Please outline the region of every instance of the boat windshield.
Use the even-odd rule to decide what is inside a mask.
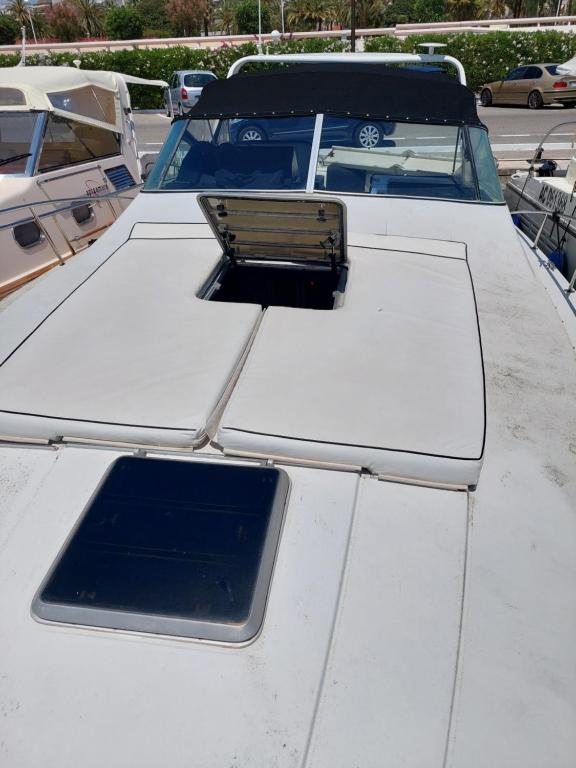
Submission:
[[[30,169],[33,152],[34,139],[43,116],[43,113],[21,112],[7,112],[0,112],[0,175],[23,175]]]
[[[374,121],[359,121],[355,119],[324,116],[314,189],[352,193],[449,199],[475,201],[502,202],[502,195],[493,158],[485,130],[472,127]]]
[[[315,115],[289,117],[261,117],[234,119],[192,119],[175,123],[145,186],[146,191],[180,191],[218,189],[250,190],[303,190],[330,191],[350,194],[404,196],[469,201],[504,202],[486,130],[477,127],[407,123],[325,115],[318,123]],[[313,156],[314,173],[309,173],[315,129],[321,131],[317,138],[318,154]]]
[[[203,120],[192,119],[183,124],[184,130],[172,131],[158,158],[146,185],[146,189],[185,190],[222,189],[253,190],[303,190],[306,186],[316,116],[283,118]]]

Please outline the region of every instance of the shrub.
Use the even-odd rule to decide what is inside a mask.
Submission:
[[[64,42],[72,42],[79,39],[82,35],[82,31],[81,24],[76,9],[68,0],[64,0],[46,11],[46,16],[51,36],[57,40]]]
[[[447,47],[444,52],[460,60],[464,66],[469,87],[476,90],[484,83],[502,78],[510,69],[525,63],[551,62],[560,63],[572,57],[576,51],[576,35],[555,31],[537,32],[493,32],[480,34],[472,33],[454,33],[443,35],[426,35],[426,41],[447,43]],[[366,51],[392,50],[388,38],[367,38],[366,43]],[[425,40],[420,36],[412,36],[403,41],[400,51],[411,52],[418,50],[417,45]]]
[[[20,25],[13,17],[7,14],[0,13],[0,45],[13,45],[20,36]]]
[[[127,40],[138,39],[142,37],[143,27],[142,17],[133,7],[111,7],[106,13],[104,26],[106,35],[111,39],[116,40]]]
[[[142,38],[156,39],[161,38],[167,38],[171,37],[171,31],[167,29],[161,28],[154,28],[144,27],[142,34]]]
[[[258,34],[259,29],[258,2],[255,0],[240,0],[235,10],[235,21],[237,30],[239,34]],[[261,7],[261,24],[263,33],[271,31],[270,16],[268,8],[262,2]]]
[[[572,57],[576,51],[576,36],[552,31],[531,33],[499,32],[480,34],[453,34],[433,37],[434,41],[447,43],[446,52],[462,61],[471,87],[477,90],[482,83],[501,78],[510,69],[523,63],[562,62]],[[214,71],[219,77],[225,77],[231,64],[239,58],[257,53],[256,44],[251,42],[237,47],[225,45],[215,50],[177,46],[157,49],[62,53],[51,54],[49,64],[72,64],[74,59],[80,59],[83,69],[105,69],[152,79],[168,80],[173,71],[179,69],[205,69]],[[337,39],[311,39],[296,41],[288,38],[276,44],[265,44],[265,52],[291,53],[304,52],[335,52],[348,50],[348,42]],[[423,38],[414,36],[402,41],[392,36],[366,39],[366,51],[413,52]],[[132,101],[134,108],[161,108],[163,96],[155,89],[131,86]],[[17,55],[0,55],[0,66],[13,66],[20,60]],[[41,63],[38,56],[30,55],[26,62],[31,65]],[[65,0],[53,10],[67,6]]]

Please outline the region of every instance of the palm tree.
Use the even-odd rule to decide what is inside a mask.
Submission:
[[[34,32],[40,37],[46,29],[46,23],[42,12],[37,9],[31,9],[26,0],[11,0],[7,7],[8,13],[14,17],[21,26],[25,26],[28,37]]]
[[[365,28],[376,27],[381,23],[384,9],[384,0],[356,0],[356,8],[355,19],[357,28]],[[350,27],[351,15],[350,13],[351,7],[349,0],[334,0],[333,4],[336,16],[335,21],[346,27]]]
[[[73,0],[73,3],[77,10],[80,23],[86,35],[90,37],[96,36],[102,32],[104,27],[104,10],[101,4],[97,3],[96,0]]]
[[[29,9],[25,0],[11,0],[7,7],[7,11],[18,21],[21,26],[29,25]]]
[[[296,0],[290,5],[286,15],[289,25],[302,26],[306,29],[315,29],[321,31],[324,20],[329,20],[330,12],[329,3],[325,0]]]
[[[447,0],[447,10],[451,19],[455,21],[462,21],[473,20],[482,15],[482,9],[480,0]]]
[[[216,6],[215,21],[218,27],[218,30],[228,35],[232,34],[234,29],[235,13],[235,0],[221,0],[221,2]]]

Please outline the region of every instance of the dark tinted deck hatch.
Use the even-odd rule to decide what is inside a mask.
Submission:
[[[281,469],[174,460],[122,457],[111,466],[34,600],[33,613],[39,618],[52,621],[240,643],[253,637],[261,626],[288,489],[288,477]]]
[[[262,304],[262,306],[285,306],[313,309],[333,309],[337,293],[344,293],[346,280],[346,247],[345,208],[342,202],[332,198],[251,196],[250,195],[198,195],[199,203],[212,229],[222,245],[224,259],[201,291],[200,296],[206,300]]]

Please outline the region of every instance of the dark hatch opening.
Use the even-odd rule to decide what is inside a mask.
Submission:
[[[33,612],[39,618],[52,621],[230,642],[243,642],[253,637],[261,627],[288,490],[287,473],[275,468],[126,456],[114,462],[89,503],[74,532],[34,599]]]
[[[343,291],[343,281],[342,276],[345,272],[333,272],[329,269],[313,269],[305,267],[242,263],[234,265],[230,264],[224,266],[212,291],[206,298],[212,301],[250,303],[261,304],[263,308],[270,306],[281,306],[310,309],[329,310],[334,308],[335,294],[339,289]]]
[[[344,204],[338,200],[313,197],[306,198],[228,195],[199,195],[198,200],[223,249],[223,260],[200,292],[200,298],[211,301],[261,304],[263,308],[274,306],[324,310],[334,309],[345,290],[347,273],[345,247]]]

